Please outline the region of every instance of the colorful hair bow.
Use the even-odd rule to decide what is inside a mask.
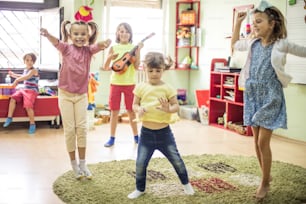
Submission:
[[[77,12],[76,11],[74,18],[75,16],[75,20],[80,21],[88,22],[92,20],[93,19],[91,11],[94,9],[88,6],[81,6]]]
[[[255,9],[256,10],[260,10],[258,11],[264,12],[265,10],[265,9],[273,7],[272,6],[272,5],[266,1],[265,0],[261,0],[259,4]]]

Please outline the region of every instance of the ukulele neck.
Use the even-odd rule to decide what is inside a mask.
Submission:
[[[136,54],[136,50],[138,49],[138,45],[137,45],[128,53],[132,56],[135,56]]]

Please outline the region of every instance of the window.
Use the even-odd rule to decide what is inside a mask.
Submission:
[[[0,10],[0,68],[20,68],[24,67],[24,64],[22,58],[25,53],[32,52],[39,56],[39,12],[23,11],[16,11]]]
[[[115,34],[117,26],[122,22],[126,22],[130,24],[132,28],[133,32],[133,44],[137,45],[140,41],[153,32],[156,34],[152,37],[144,42],[144,46],[141,52],[141,57],[144,57],[145,53],[149,51],[156,51],[163,52],[163,27],[163,11],[161,8],[161,1],[159,0],[133,1],[133,4],[128,4],[128,1],[110,0],[110,6],[106,6],[105,26],[105,30],[107,34],[106,37],[111,39],[114,44],[115,42]]]
[[[63,10],[59,8],[42,10],[42,6],[37,6],[41,3],[30,4],[36,6],[32,7],[23,1],[22,3],[14,2],[8,2],[4,3],[0,0],[0,68],[23,68],[24,66],[22,58],[25,53],[32,52],[36,54],[38,58],[35,65],[41,69],[58,69],[59,65],[59,56],[57,52],[50,52],[53,48],[51,44],[45,38],[41,37],[39,31],[40,27],[47,28],[51,34],[56,37],[60,37],[60,24]],[[134,0],[132,5],[129,0],[106,0],[103,23],[105,27],[103,31],[106,35],[102,38],[110,38],[115,43],[115,32],[118,25],[122,22],[127,22],[132,26],[133,32],[133,43],[135,45],[151,33],[156,33],[153,37],[144,42],[144,47],[142,50],[142,58],[147,51],[158,51],[163,52],[164,46],[163,40],[164,36],[163,11],[161,8],[161,0]],[[46,8],[52,7],[51,3],[56,0],[45,0],[44,3]],[[28,8],[35,8],[30,11]],[[21,10],[26,7],[26,10]]]
[[[59,8],[42,10],[42,8],[58,7],[58,1],[50,1],[46,0],[41,3],[37,3],[37,0],[35,4],[29,3],[24,3],[25,1],[21,3],[10,1],[4,2],[0,0],[0,68],[24,68],[23,57],[25,53],[32,52],[37,55],[37,60],[35,64],[36,67],[41,67],[41,63],[50,66],[52,63],[52,67],[58,69],[59,65],[59,59],[58,55],[50,57],[50,53],[48,51],[50,44],[44,43],[40,36],[40,27],[45,26],[51,33],[57,37],[59,37],[60,20],[60,12]],[[25,9],[27,8],[33,8],[31,9]],[[53,61],[50,61],[51,57]]]

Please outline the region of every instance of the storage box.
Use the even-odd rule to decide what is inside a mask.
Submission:
[[[179,112],[179,116],[182,118],[190,120],[196,120],[197,116],[197,107],[192,105],[184,105],[180,106]]]
[[[187,102],[187,90],[185,89],[177,89],[177,99],[180,105],[186,104]]]
[[[196,14],[195,10],[185,10],[181,12],[180,19],[180,23],[183,24],[194,25],[196,22]]]
[[[12,86],[12,84],[0,84],[0,99],[6,99],[10,98],[11,95],[15,93],[16,89],[15,91],[15,87]]]

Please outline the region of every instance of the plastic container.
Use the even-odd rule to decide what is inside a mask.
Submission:
[[[9,74],[7,74],[5,79],[5,83],[8,84],[12,83],[11,82],[11,78]]]

